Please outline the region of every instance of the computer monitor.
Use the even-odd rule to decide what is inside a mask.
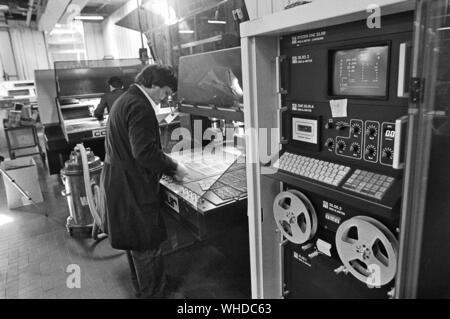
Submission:
[[[365,47],[336,50],[331,52],[331,64],[330,69],[332,69],[331,88],[330,92],[332,96],[374,98],[386,98],[388,93],[388,87],[389,45],[379,45],[375,46],[369,46]]]
[[[202,105],[205,106],[212,105],[225,108],[235,106],[243,103],[242,80],[241,50],[239,46],[235,48],[227,49],[203,53],[180,57],[178,83],[178,98],[186,104]]]

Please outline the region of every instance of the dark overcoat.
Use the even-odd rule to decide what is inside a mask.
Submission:
[[[171,177],[175,173],[177,164],[161,150],[159,125],[153,108],[150,102],[136,85],[132,85],[114,104],[111,110],[107,125],[107,132],[105,142],[106,155],[104,168],[101,175],[100,200],[98,204],[100,214],[102,218],[102,229],[107,233],[113,248],[127,250],[145,250],[158,248],[167,236],[165,225],[161,215],[159,195],[159,181],[163,173]]]
[[[115,89],[112,91],[104,94],[101,99],[99,104],[96,108],[94,112],[94,116],[98,118],[104,117],[103,116],[105,108],[108,110],[108,114],[110,113],[113,103],[125,92],[121,89]]]

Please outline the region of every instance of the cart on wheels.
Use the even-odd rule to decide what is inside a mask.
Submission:
[[[36,125],[32,125],[12,127],[8,126],[8,120],[4,118],[3,123],[5,134],[9,155],[11,159],[39,154],[44,164],[45,162],[46,156],[42,149],[38,136],[37,132]],[[27,151],[30,149],[31,153]]]

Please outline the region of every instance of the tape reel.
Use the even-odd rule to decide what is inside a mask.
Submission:
[[[339,226],[336,235],[336,248],[340,258],[344,265],[355,278],[371,286],[381,286],[390,282],[395,276],[397,267],[398,241],[389,229],[377,220],[367,216],[356,216],[346,221]]]
[[[273,213],[278,228],[288,240],[296,244],[301,244],[313,238],[317,230],[317,216],[313,206],[307,197],[299,191],[295,190],[290,190],[281,193],[276,196],[273,206]]]

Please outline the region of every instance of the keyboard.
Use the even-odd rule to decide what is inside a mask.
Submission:
[[[272,167],[283,170],[293,174],[312,179],[329,185],[338,186],[350,170],[350,167],[308,157],[285,152],[276,162]]]
[[[384,175],[374,173],[362,170],[355,170],[355,171],[346,182],[343,186],[343,188],[351,191],[371,197],[381,200],[389,187],[393,184],[395,178]]]

